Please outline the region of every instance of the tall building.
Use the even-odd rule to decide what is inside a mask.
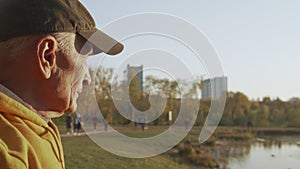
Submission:
[[[203,81],[201,95],[202,99],[220,98],[221,97],[225,96],[227,91],[228,86],[227,85],[227,77],[223,77],[225,76],[221,77],[216,77],[211,79],[207,79]]]
[[[211,98],[211,92],[212,94],[211,89],[211,79],[207,79],[203,81],[202,84],[201,97],[202,99],[206,99]]]
[[[133,85],[137,85],[139,90],[143,91],[143,65],[139,66],[133,66],[127,65],[127,84],[129,85],[135,83],[137,83]]]
[[[128,103],[124,105],[128,105],[127,107],[127,111],[125,112],[128,112],[131,119],[131,121],[137,121],[139,118],[135,111],[134,110],[130,105],[130,103],[136,108],[138,108],[140,103],[140,101],[143,97],[143,65],[139,66],[133,66],[127,65],[127,70],[124,72],[127,72],[127,78],[126,80],[127,84],[125,84],[129,87],[128,89],[130,101],[128,100],[127,99]]]

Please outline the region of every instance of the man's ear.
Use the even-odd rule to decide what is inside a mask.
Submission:
[[[38,41],[37,46],[37,53],[39,65],[40,70],[43,75],[46,79],[49,79],[51,77],[51,73],[56,63],[56,56],[57,42],[54,37],[50,36],[45,36]]]

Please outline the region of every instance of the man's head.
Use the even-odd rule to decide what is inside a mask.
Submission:
[[[89,83],[90,79],[86,61],[87,57],[93,53],[93,48],[91,47],[83,53],[76,50],[76,47],[80,40],[75,40],[77,36],[73,33],[53,33],[55,34],[43,35],[31,35],[12,39],[6,42],[0,43],[0,48],[1,52],[0,57],[0,63],[1,69],[0,78],[0,82],[18,95],[37,110],[42,111],[52,111],[51,116],[57,116],[52,112],[57,112],[60,114],[65,111],[74,112],[77,106],[76,102],[78,95],[82,89],[82,85],[86,80],[85,84]]]
[[[32,12],[24,14],[25,25],[21,30],[18,26],[18,22],[12,21],[6,18],[0,17],[0,22],[9,24],[0,29],[0,65],[1,69],[0,76],[0,83],[7,87],[14,92],[34,108],[39,111],[48,118],[60,115],[63,112],[71,112],[75,111],[77,106],[76,101],[79,93],[81,92],[83,83],[88,84],[90,79],[86,62],[87,56],[95,54],[103,51],[108,54],[116,54],[122,51],[123,47],[122,45],[99,30],[95,26],[94,21],[85,8],[76,0],[24,0],[26,5],[32,5],[29,10],[23,6],[24,2],[17,0],[10,0],[5,4],[1,4],[0,16],[4,11],[4,16],[9,17],[8,13],[15,17],[23,12]],[[14,7],[20,11],[14,12],[8,10]],[[33,22],[28,25],[27,22]],[[38,14],[43,16],[36,16]]]

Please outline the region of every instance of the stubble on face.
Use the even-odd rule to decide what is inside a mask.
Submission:
[[[87,63],[87,57],[93,53],[92,47],[90,46],[83,46],[85,47],[80,49],[83,51],[85,51],[84,53],[76,51],[79,49],[75,49],[74,56],[77,56],[73,58],[74,63],[74,67],[72,80],[71,87],[70,100],[69,107],[67,112],[72,112],[76,111],[77,107],[78,107],[77,102],[79,95],[82,92],[84,80],[88,85],[90,82],[90,76]]]
[[[77,51],[76,45],[75,36],[72,36],[69,42],[66,46],[66,48],[60,51],[57,58],[57,71],[55,78],[56,78],[55,83],[57,83],[55,92],[54,96],[56,95],[57,99],[56,103],[64,107],[61,111],[62,113],[65,112],[71,113],[77,110],[77,101],[78,97],[82,90],[83,86],[83,82],[87,76],[89,78],[89,73],[87,63],[87,56],[91,55],[92,51],[84,55]]]
[[[82,60],[78,65],[79,66],[75,69],[74,70],[74,75],[72,81],[71,89],[70,102],[68,112],[72,112],[76,111],[76,110],[78,106],[77,102],[79,95],[82,91],[83,87],[83,83],[84,81],[89,79],[89,75],[88,68],[86,62],[86,60]]]

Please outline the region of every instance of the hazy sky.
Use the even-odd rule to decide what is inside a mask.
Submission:
[[[189,0],[185,1],[181,0],[153,0],[149,1],[143,0],[81,0],[94,16],[98,26],[100,28],[119,18],[137,13],[150,12],[160,12],[170,14],[184,19],[199,29],[208,38],[215,48],[217,52],[222,65],[224,73],[228,78],[228,86],[230,91],[240,91],[248,95],[250,99],[266,96],[275,97],[279,97],[284,100],[294,97],[300,97],[300,78],[297,77],[300,72],[300,59],[299,55],[300,51],[300,1],[294,0],[253,0],[249,1],[237,0],[228,0],[224,1],[210,0]],[[129,42],[124,45],[134,44]]]

